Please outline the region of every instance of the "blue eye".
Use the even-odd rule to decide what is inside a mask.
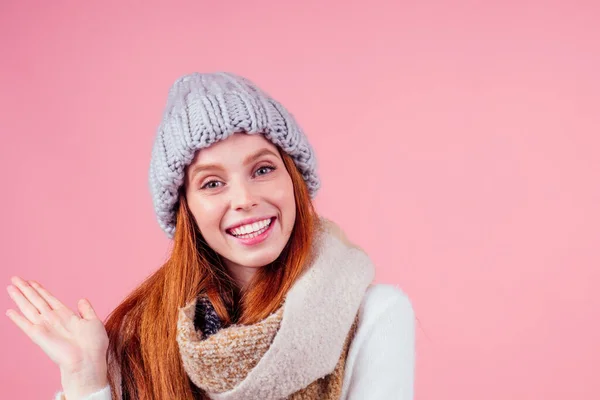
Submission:
[[[215,184],[222,183],[222,182],[214,180],[212,180],[206,183],[202,186],[201,185],[201,189],[213,189],[219,187],[210,184],[217,183]]]
[[[258,173],[259,176],[262,175],[268,174],[270,172],[274,171],[276,168],[272,166],[263,166],[259,168],[258,168],[255,173],[257,173]],[[262,170],[268,170],[268,172],[263,173],[259,173],[258,172]]]

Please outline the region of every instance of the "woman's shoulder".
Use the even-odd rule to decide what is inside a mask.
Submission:
[[[397,286],[389,284],[371,284],[368,287],[362,300],[359,311],[359,326],[368,326],[374,324],[383,319],[401,320],[411,324],[415,316],[411,301],[407,294]]]

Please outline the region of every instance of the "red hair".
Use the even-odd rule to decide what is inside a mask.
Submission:
[[[205,242],[188,207],[183,191],[181,190],[177,207],[177,222],[172,252],[167,262],[131,293],[109,315],[105,324],[109,338],[108,359],[109,377],[113,398],[118,399],[118,394],[122,392],[122,398],[130,400],[157,400],[168,399],[189,400],[209,398],[191,382],[182,366],[176,336],[178,310],[202,293],[206,293],[225,326],[233,323],[242,324],[251,324],[263,319],[280,307],[286,294],[310,262],[311,250],[317,218],[305,181],[290,156],[278,148],[280,154],[293,183],[296,207],[296,221],[289,241],[276,261],[259,269],[244,293],[239,293],[216,253]],[[122,380],[121,387],[116,387],[118,380]]]

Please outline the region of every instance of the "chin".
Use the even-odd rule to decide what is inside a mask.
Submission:
[[[256,268],[262,267],[271,263],[277,259],[281,253],[281,251],[266,252],[263,250],[262,254],[250,255],[243,257],[233,257],[232,261],[239,265],[247,267]]]

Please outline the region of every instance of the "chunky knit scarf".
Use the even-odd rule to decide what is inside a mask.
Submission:
[[[282,306],[263,320],[251,325],[234,325],[223,328],[207,297],[202,295],[179,310],[177,339],[184,368],[193,383],[200,388],[212,399],[228,400],[247,399],[340,399],[346,358],[358,324],[358,312],[364,293],[374,276],[374,269],[367,255],[359,249],[352,246],[329,225],[323,224],[313,248],[317,255],[308,269],[289,290]]]

